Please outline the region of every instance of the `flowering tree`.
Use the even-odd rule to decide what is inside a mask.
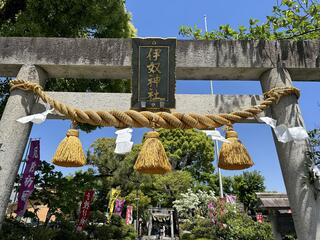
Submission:
[[[191,217],[202,217],[207,216],[208,209],[208,205],[210,202],[214,202],[217,200],[213,191],[209,191],[209,192],[199,190],[196,192],[190,189],[185,193],[181,193],[179,199],[174,201],[173,205],[177,210],[181,218],[183,218],[187,219]]]

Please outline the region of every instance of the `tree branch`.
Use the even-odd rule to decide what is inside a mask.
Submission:
[[[320,28],[316,28],[316,29],[311,30],[301,33],[292,35],[292,36],[287,37],[278,39],[279,40],[283,40],[290,39],[301,36],[307,34],[315,32],[320,31]]]

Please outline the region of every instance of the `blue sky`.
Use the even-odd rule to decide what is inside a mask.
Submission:
[[[254,18],[264,20],[266,15],[272,15],[272,7],[276,1],[268,0],[245,0],[241,1],[237,0],[203,0],[199,1],[191,0],[164,0],[160,1],[146,0],[127,0],[127,9],[133,14],[133,23],[138,30],[138,37],[173,37],[182,38],[178,35],[179,27],[182,25],[196,26],[204,28],[204,21],[203,16],[207,14],[208,26],[209,31],[217,28],[221,24],[229,24],[234,27],[241,25],[247,26],[249,18]],[[239,134],[239,137],[246,146],[256,165],[249,170],[259,170],[265,177],[267,190],[285,192],[285,189],[279,164],[270,128],[262,124],[237,124],[235,127]],[[34,125],[32,130],[31,137],[37,138],[41,138],[41,159],[51,160],[57,146],[65,134],[70,125],[69,121],[49,120],[40,125]],[[316,127],[320,127],[320,97],[319,93],[320,83],[304,82],[294,82],[294,85],[301,90],[300,104],[307,129],[311,129]],[[261,88],[258,81],[214,81],[214,93],[219,94],[261,94]],[[209,81],[182,81],[178,80],[176,93],[210,94],[210,85]],[[115,137],[115,128],[103,128],[88,134],[82,132],[80,138],[86,150],[94,140],[99,137]],[[145,129],[134,129],[134,143],[140,142]],[[240,171],[224,171],[223,169],[222,174],[227,176],[240,173]],[[66,175],[80,169],[74,169],[56,168],[62,170]]]

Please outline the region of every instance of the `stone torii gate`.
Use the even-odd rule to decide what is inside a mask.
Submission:
[[[293,81],[320,81],[320,40],[295,42],[289,41],[193,41],[177,41],[176,56],[176,73],[177,79],[252,80],[260,81],[263,93],[275,87],[291,86]],[[131,39],[73,39],[51,38],[0,38],[0,76],[17,76],[17,78],[34,82],[43,86],[49,78],[64,77],[82,78],[131,79]],[[40,112],[45,109],[43,102],[37,101],[33,94],[19,89],[12,91],[0,123],[0,227],[3,220],[16,175],[32,128],[32,124],[19,124],[16,119],[31,114]],[[320,239],[320,199],[315,199],[312,187],[302,179],[308,172],[305,164],[308,160],[306,156],[308,145],[307,141],[296,143],[292,142],[286,143],[278,142],[274,135],[275,143],[292,212],[296,230],[299,239],[313,240]],[[264,96],[254,95],[214,95],[176,94],[176,111],[180,112],[209,113],[225,113],[238,110],[244,107],[253,105],[262,100]],[[47,92],[48,95],[67,104],[80,108],[129,110],[131,94],[109,93],[83,93]],[[271,117],[277,120],[279,124],[285,124],[289,126],[304,126],[303,120],[295,95],[291,95],[282,98],[278,104],[265,111],[262,115]],[[49,115],[53,119],[64,119],[59,115]],[[256,119],[248,119],[244,122],[256,122]]]

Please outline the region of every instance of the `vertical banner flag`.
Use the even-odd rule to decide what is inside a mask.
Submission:
[[[133,219],[132,216],[133,211],[133,207],[132,205],[128,205],[127,207],[126,214],[126,221],[125,219],[126,225],[132,224]]]
[[[34,174],[37,168],[40,163],[40,140],[31,140],[29,152],[27,158],[26,165],[20,184],[19,192],[18,197],[18,201],[17,208],[16,212],[17,216],[23,216],[26,210],[28,199],[29,197],[32,193],[34,189]]]
[[[90,206],[94,196],[94,191],[92,190],[87,190],[84,195],[84,198],[82,202],[81,207],[79,219],[76,230],[80,232],[81,231],[82,231],[89,216],[90,210]]]
[[[236,204],[236,195],[230,195],[226,194],[225,196],[226,198],[226,202],[232,204]]]
[[[115,214],[121,217],[123,208],[124,206],[125,200],[117,199],[116,198],[115,210]]]
[[[256,215],[256,219],[258,223],[263,223],[263,217],[262,213],[257,213]]]
[[[111,193],[108,206],[109,212],[109,214],[107,220],[108,224],[110,222],[112,214],[113,214],[114,206],[116,200],[120,194],[121,190],[113,188],[111,189]]]
[[[214,224],[216,223],[215,218],[216,213],[215,209],[216,207],[214,202],[210,202],[209,204],[208,202],[208,208],[209,212],[210,222]]]

